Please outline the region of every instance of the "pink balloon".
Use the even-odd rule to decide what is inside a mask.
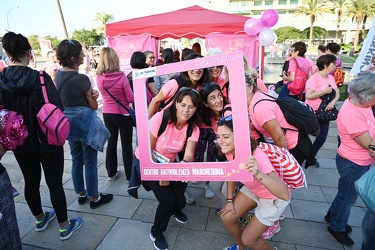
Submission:
[[[262,14],[261,18],[261,22],[263,25],[263,26],[268,28],[274,26],[278,21],[278,12],[276,10],[272,9],[268,9]]]
[[[256,35],[261,31],[263,27],[262,23],[259,19],[255,18],[251,18],[247,20],[244,25],[244,30],[246,33],[247,34],[252,36]]]

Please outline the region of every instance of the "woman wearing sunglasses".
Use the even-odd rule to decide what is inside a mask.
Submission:
[[[185,72],[181,72],[181,73],[164,84],[157,95],[153,98],[149,106],[148,111],[148,115],[150,119],[158,109],[162,102],[164,102],[164,106],[169,106],[172,99],[178,90],[182,87],[187,87],[195,89],[198,91],[200,90],[201,86],[209,82],[209,75],[207,69],[196,69],[192,70],[189,70]],[[192,53],[187,56],[184,60],[190,60],[203,57],[196,53]]]
[[[184,149],[184,154],[182,160],[180,157],[180,162],[193,162],[195,149],[199,136],[199,130],[197,125],[199,121],[199,115],[201,107],[201,100],[198,92],[194,89],[183,87],[176,94],[171,105],[166,109],[155,114],[149,121],[151,149],[169,160],[169,162],[175,162],[177,154]],[[142,183],[152,190],[159,203],[156,212],[153,227],[152,225],[150,237],[154,244],[155,248],[161,250],[168,249],[168,245],[162,233],[167,229],[170,218],[173,214],[177,222],[183,223],[187,223],[188,219],[186,215],[181,211],[186,205],[184,194],[187,184],[180,181],[145,181]],[[133,170],[139,168],[139,150],[137,149],[133,158]],[[165,118],[168,121],[164,131],[159,132]],[[160,162],[153,154],[152,158],[154,162]],[[190,137],[188,137],[189,126],[192,129]]]
[[[251,137],[251,147],[252,155],[247,158],[245,164],[247,172],[252,173],[254,180],[250,182],[244,182],[242,187],[234,197],[235,182],[227,182],[227,192],[226,203],[222,211],[221,217],[224,225],[235,241],[237,243],[224,249],[228,250],[243,250],[248,248],[266,250],[276,249],[271,246],[262,236],[265,231],[277,221],[289,203],[290,197],[290,192],[283,180],[278,175],[268,157],[261,149],[257,148],[257,142]],[[235,159],[235,149],[232,116],[219,118],[218,124],[217,140],[222,152],[230,162]],[[243,232],[237,220],[251,209],[255,209],[255,214],[249,222]]]

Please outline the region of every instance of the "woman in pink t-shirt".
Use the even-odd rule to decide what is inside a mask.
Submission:
[[[314,164],[314,157],[312,157],[312,144],[310,139],[307,134],[299,133],[298,129],[288,123],[285,118],[280,108],[272,98],[262,93],[254,82],[252,78],[245,73],[246,89],[249,102],[249,107],[248,109],[251,121],[256,130],[263,135],[265,141],[277,145],[277,146],[286,148],[291,152],[300,165],[306,160],[308,166]]]
[[[170,99],[174,97],[179,88],[184,87],[189,87],[195,89],[199,91],[204,84],[209,83],[209,74],[207,68],[203,68],[199,69],[190,70],[185,72],[181,72],[178,76],[174,77],[166,83],[162,87],[159,92],[152,100],[149,106],[148,111],[148,115],[150,119],[159,108],[160,104],[164,101],[164,105],[167,106],[170,104]],[[189,60],[204,57],[196,53],[190,53],[184,60]]]
[[[252,173],[254,177],[253,181],[249,182],[243,182],[244,185],[234,197],[235,186],[235,182],[227,182],[227,194],[226,203],[222,211],[221,217],[224,225],[237,244],[224,249],[243,249],[247,248],[264,250],[274,248],[261,236],[265,231],[275,223],[288,205],[290,200],[290,192],[283,180],[278,175],[268,157],[261,149],[257,148],[257,142],[251,138],[251,150],[253,154],[246,159],[245,166],[246,170]],[[235,157],[235,150],[233,129],[232,116],[220,118],[218,122],[218,128],[217,139],[222,152],[226,155],[228,160],[233,160]],[[255,214],[247,225],[243,232],[237,220],[251,209],[255,209]]]
[[[292,44],[289,51],[291,55],[292,59],[289,62],[288,75],[286,76],[282,76],[283,81],[293,82],[295,79],[297,67],[297,65],[296,60],[298,63],[298,65],[300,69],[306,73],[306,76],[308,80],[312,74],[310,62],[304,58],[304,56],[306,52],[306,44],[303,42],[297,42],[293,44]],[[305,96],[304,93],[297,93],[292,94],[291,92],[290,96],[293,98],[303,101],[305,100]]]
[[[363,174],[369,170],[370,165],[375,162],[373,151],[370,147],[375,145],[375,119],[371,107],[375,105],[375,72],[365,71],[360,73],[349,83],[348,87],[351,96],[346,99],[339,112],[337,120],[337,126],[340,142],[336,157],[336,166],[340,176],[338,182],[338,191],[324,219],[330,223],[328,230],[339,242],[345,245],[350,246],[354,244],[353,240],[346,234],[353,229],[347,224],[349,217],[351,208],[357,200],[358,195],[354,186],[354,182],[360,178]]]
[[[323,55],[318,58],[317,63],[318,71],[309,78],[306,83],[306,99],[305,103],[309,105],[316,111],[318,110],[322,102],[322,97],[334,91],[335,96],[331,102],[327,105],[326,110],[332,110],[339,99],[340,95],[333,76],[329,73],[335,70],[336,56],[328,54],[327,55]],[[312,147],[313,149],[313,154],[315,158],[315,167],[319,167],[320,165],[316,159],[316,155],[325,142],[328,134],[329,127],[330,121],[326,122],[319,122],[320,128],[320,133],[315,139]]]
[[[169,159],[169,162],[175,162],[178,153],[184,150],[184,154],[182,160],[180,157],[180,162],[193,162],[195,149],[199,136],[199,130],[198,126],[201,106],[201,99],[198,92],[194,89],[185,87],[178,90],[172,103],[168,108],[155,114],[149,121],[151,149]],[[186,205],[184,194],[187,184],[186,182],[176,181],[143,181],[144,185],[151,189],[159,203],[156,212],[153,227],[152,225],[150,237],[153,242],[156,249],[168,249],[168,245],[163,235],[167,228],[171,215],[174,215],[177,222],[183,223],[187,223],[188,219],[186,215],[181,211]],[[133,158],[133,170],[139,167],[139,154],[137,149]],[[168,121],[165,130],[159,132],[164,118]],[[192,128],[191,136],[187,138],[189,131],[189,127]],[[152,158],[154,162],[158,162],[153,154]]]

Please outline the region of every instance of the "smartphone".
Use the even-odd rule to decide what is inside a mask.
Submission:
[[[371,143],[368,147],[372,150],[374,150],[375,152],[375,145],[371,145]]]

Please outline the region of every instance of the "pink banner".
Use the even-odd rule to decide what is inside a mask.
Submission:
[[[130,64],[130,60],[132,55],[134,51],[139,51],[143,52],[147,50],[153,51],[157,56],[156,51],[156,42],[155,38],[151,37],[151,35],[133,35],[131,36],[125,36],[107,37],[107,46],[114,48],[117,53],[119,57],[120,61],[120,66],[121,70],[128,74],[131,70]]]
[[[251,36],[244,34],[235,35],[231,34],[212,33],[205,37],[206,43],[206,49],[215,48],[219,48],[225,53],[236,52],[234,51],[242,50],[249,64],[249,66],[255,69],[258,67],[259,42],[257,36]]]

